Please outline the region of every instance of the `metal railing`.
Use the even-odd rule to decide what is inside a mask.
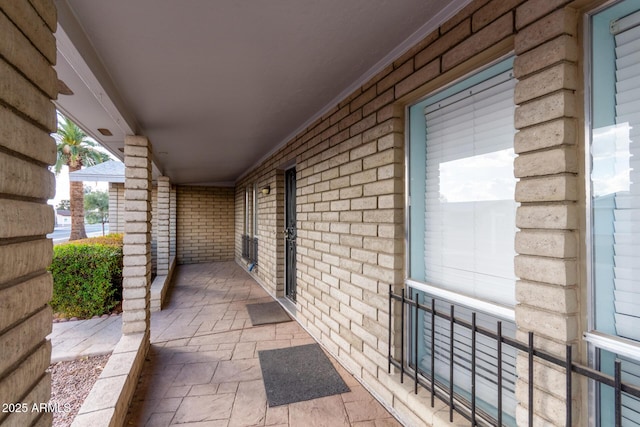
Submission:
[[[253,238],[248,235],[242,235],[242,257],[254,264],[257,264],[258,260],[258,238],[253,236]]]
[[[249,257],[249,243],[248,245],[249,236],[247,235],[242,235],[241,240],[242,238],[242,257],[246,259],[250,258]]]
[[[502,322],[497,321],[495,331],[479,326],[476,321],[476,312],[472,313],[471,322],[456,316],[454,305],[450,305],[449,310],[436,309],[436,299],[431,297],[431,304],[426,305],[420,302],[420,294],[416,291],[412,297],[406,298],[404,288],[400,294],[395,294],[389,285],[389,313],[392,313],[393,300],[400,302],[400,360],[394,358],[392,350],[392,320],[393,316],[389,315],[388,358],[388,370],[390,374],[392,366],[399,370],[401,383],[406,375],[414,381],[414,393],[418,394],[418,387],[422,387],[431,393],[431,407],[435,406],[435,397],[449,405],[449,417],[452,422],[455,411],[470,421],[471,425],[503,426],[502,387],[504,345],[526,356],[528,363],[528,425],[533,426],[534,388],[534,359],[543,360],[564,369],[565,375],[566,426],[572,426],[573,412],[571,395],[575,374],[596,382],[597,384],[610,386],[614,389],[615,427],[622,427],[622,402],[623,392],[640,400],[640,387],[622,381],[621,361],[616,359],[614,367],[614,377],[572,361],[572,345],[566,345],[566,355],[564,359],[553,355],[534,347],[534,335],[531,331],[528,335],[528,342],[524,343],[504,335],[502,331]],[[477,406],[478,397],[476,390],[477,371],[476,350],[479,337],[485,337],[495,342],[497,367],[495,374],[497,381],[497,416],[493,417]],[[423,331],[423,335],[429,334],[431,343],[435,342],[436,318],[449,324],[448,338],[449,352],[449,377],[444,382],[435,375],[435,350],[430,350],[430,370],[423,370],[419,368],[418,324],[420,315],[430,317],[430,331]],[[469,346],[471,350],[470,366],[471,382],[469,397],[457,392],[454,371],[454,340],[460,340],[460,334],[454,335],[454,327],[468,329],[470,338]],[[411,331],[407,327],[406,322],[413,322],[414,326]],[[409,340],[409,346],[405,345],[405,339]],[[405,347],[409,347],[411,351],[407,351]]]
[[[252,240],[251,238],[249,242],[250,248],[250,254],[249,252],[250,258],[249,258],[256,266],[258,263],[258,239],[259,238],[255,237]]]

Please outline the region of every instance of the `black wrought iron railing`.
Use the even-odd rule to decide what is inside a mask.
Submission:
[[[471,320],[459,317],[454,306],[449,304],[448,310],[439,309],[434,298],[430,298],[430,304],[420,303],[420,292],[406,298],[404,289],[396,295],[389,286],[389,313],[393,313],[393,301],[401,302],[399,316],[389,316],[389,326],[388,369],[390,374],[393,366],[399,370],[401,383],[407,377],[414,382],[414,394],[420,386],[430,392],[431,406],[434,407],[436,398],[446,403],[449,408],[449,419],[453,421],[454,411],[470,421],[470,425],[503,426],[505,413],[503,406],[504,354],[521,351],[521,357],[526,357],[528,365],[528,408],[534,408],[534,391],[536,379],[534,375],[534,363],[536,359],[545,361],[565,370],[566,426],[573,426],[572,388],[577,375],[614,389],[615,427],[622,427],[623,396],[640,399],[640,387],[622,380],[621,361],[616,359],[613,376],[572,361],[572,346],[567,344],[565,358],[561,358],[534,347],[534,333],[529,333],[528,342],[524,343],[504,334],[502,321],[496,321],[495,330],[478,325],[475,313],[471,313]],[[478,405],[487,396],[479,396],[476,387],[479,380],[477,350],[479,340],[492,342],[495,347],[495,370],[492,374],[495,380],[497,396],[492,396],[491,401],[496,402],[495,411],[488,412],[485,405]],[[461,362],[455,359],[455,353],[461,344],[460,340],[468,340],[463,344],[471,356],[463,360],[470,365],[465,367],[470,373],[470,385],[463,393],[453,367]],[[393,317],[400,320],[399,342],[399,358],[394,357],[392,346]],[[428,343],[438,343],[449,348],[437,354],[436,349],[422,349],[418,342],[421,336]],[[436,368],[436,360],[444,354],[448,357],[448,372],[443,376]],[[528,411],[528,425],[533,426],[533,410]],[[422,325],[430,325],[429,330],[422,330],[419,335],[418,322]],[[480,368],[486,371],[488,365],[484,362]],[[448,332],[441,327],[448,324]],[[420,366],[419,359],[425,362]],[[460,329],[467,331],[461,334]],[[440,330],[436,331],[436,324]]]
[[[246,259],[249,259],[249,236],[247,235],[242,235],[242,257]]]
[[[253,238],[248,235],[242,235],[242,257],[246,259],[253,264],[257,264],[258,260],[258,238],[253,236]]]
[[[254,264],[257,265],[258,263],[258,238],[254,237],[251,243],[252,243],[251,259]]]

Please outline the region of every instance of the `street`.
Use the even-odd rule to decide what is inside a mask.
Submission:
[[[70,224],[65,226],[61,226],[54,229],[54,232],[47,235],[48,238],[52,238],[54,244],[65,242],[68,240],[70,234],[71,228]],[[102,224],[85,224],[85,228],[87,236],[88,237],[102,236]],[[107,222],[105,225],[105,235],[109,233],[109,225]]]

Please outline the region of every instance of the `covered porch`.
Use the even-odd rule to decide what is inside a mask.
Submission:
[[[418,366],[418,354],[410,361],[402,305],[389,300],[389,292],[416,289],[455,304],[499,314],[520,342],[536,333],[536,345],[562,359],[572,345],[574,361],[586,363],[593,345],[584,340],[589,312],[586,249],[590,235],[586,225],[583,155],[589,151],[579,127],[582,122],[582,19],[607,1],[387,0],[241,2],[234,0],[183,3],[156,1],[19,0],[0,2],[0,157],[0,369],[1,402],[47,403],[50,395],[50,310],[52,242],[45,237],[53,229],[53,211],[47,202],[55,194],[55,178],[47,166],[55,163],[56,109],[72,119],[125,164],[125,180],[111,189],[112,210],[122,213],[112,229],[125,233],[122,337],[74,426],[169,424],[220,425],[379,424],[395,421],[357,384],[362,384],[405,425],[468,424],[459,413],[450,412],[426,388],[415,389],[389,364],[391,356],[401,359],[400,367]],[[503,236],[508,250],[499,268],[509,274],[506,304],[476,295],[472,282],[439,284],[425,277],[427,229],[415,216],[428,214],[426,200],[451,204],[427,175],[427,150],[438,143],[426,143],[426,99],[438,102],[503,74],[510,76],[503,91],[507,107],[498,114],[510,134],[496,150],[509,178],[509,211],[496,217],[494,234]],[[312,338],[336,358],[352,393],[268,410],[260,393],[256,355],[262,348],[295,346]],[[564,394],[565,370],[519,356],[509,369],[514,378],[509,413],[516,425],[563,425],[573,406],[577,424],[589,420],[594,401],[584,380]],[[295,321],[278,326],[248,327],[245,304],[270,298],[286,300]],[[461,164],[474,165],[479,154],[446,145],[455,155],[439,159],[433,170],[465,171]],[[51,425],[51,413],[0,413],[1,425]],[[535,399],[531,399],[534,382],[519,374],[528,367],[535,372]],[[415,335],[414,348],[430,348],[424,335]],[[465,235],[452,249],[472,247]],[[453,408],[454,378],[451,373],[449,398]],[[423,331],[425,322],[414,320],[414,331]],[[637,342],[626,352],[637,360]]]

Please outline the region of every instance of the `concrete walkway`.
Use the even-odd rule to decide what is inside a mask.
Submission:
[[[122,324],[121,315],[104,318],[83,320],[62,322],[53,324],[52,333],[47,337],[51,340],[52,346],[52,353],[51,362],[56,363],[60,361],[74,360],[80,358],[107,354],[111,353],[121,337],[121,328]]]
[[[160,312],[153,312],[151,326],[151,348],[125,425],[160,427],[174,425],[219,427],[244,426],[359,426],[364,427],[399,426],[397,422],[357,381],[332,359],[333,363],[351,390],[347,393],[271,408],[267,404],[258,355],[259,350],[290,347],[315,342],[296,321],[252,327],[245,304],[270,301],[271,297],[247,274],[234,262],[219,263],[178,266],[168,306]]]

